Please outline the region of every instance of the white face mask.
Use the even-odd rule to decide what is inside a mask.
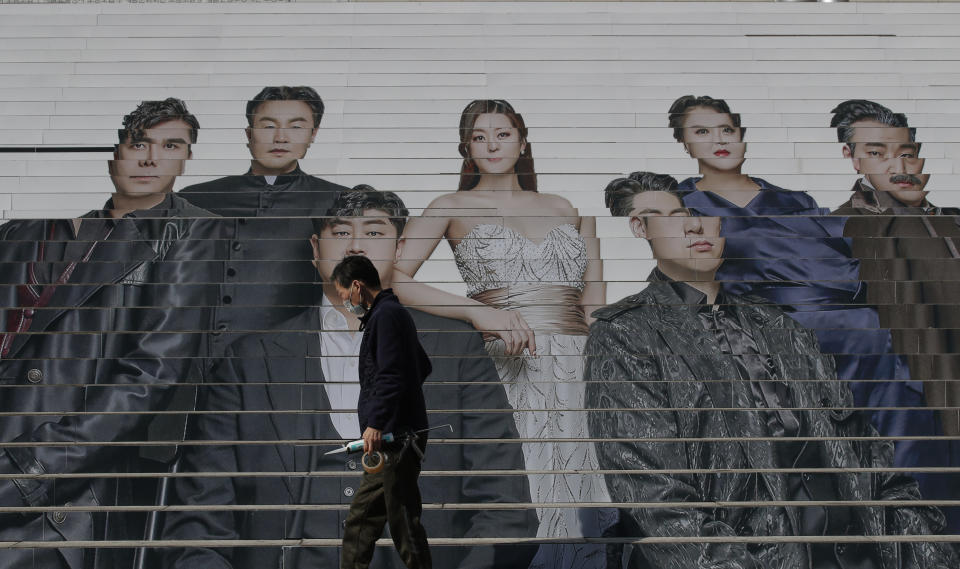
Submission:
[[[368,311],[368,307],[361,304],[356,304],[352,303],[350,297],[352,297],[352,289],[349,297],[344,301],[343,306],[351,313],[358,317],[363,317]],[[362,301],[362,294],[361,296],[361,303]]]

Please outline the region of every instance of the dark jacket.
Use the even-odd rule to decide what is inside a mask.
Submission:
[[[361,433],[368,427],[397,434],[424,429],[428,426],[424,397],[421,385],[432,370],[431,362],[419,342],[414,321],[391,289],[384,289],[376,297],[366,315],[361,319],[363,335],[359,356],[359,376],[361,388],[358,404],[358,411]]]
[[[601,468],[628,472],[605,477],[613,502],[646,503],[621,509],[621,521],[630,537],[692,537],[789,536],[799,534],[797,507],[733,505],[738,502],[789,500],[787,474],[768,471],[781,467],[773,440],[759,440],[771,436],[765,413],[757,407],[748,381],[741,381],[732,357],[724,356],[712,331],[704,330],[694,313],[667,283],[652,283],[640,293],[596,311],[587,346],[587,408],[604,410],[590,414],[591,437],[616,440],[596,444]],[[750,333],[773,375],[787,379],[791,398],[811,437],[842,437],[823,441],[823,466],[848,469],[891,465],[892,446],[887,442],[845,438],[876,436],[861,414],[848,409],[852,394],[836,379],[832,360],[819,354],[815,335],[760,298],[729,296],[733,312],[741,328]],[[630,568],[722,567],[726,569],[808,569],[810,556],[804,543],[687,543],[642,545],[632,553]],[[943,515],[933,507],[853,507],[865,535],[934,534],[943,527]],[[914,480],[892,472],[838,472],[837,491],[841,500],[910,500],[919,498]],[[948,543],[885,543],[878,546],[883,569],[957,567],[958,561]],[[669,507],[684,502],[723,502],[724,506]],[[849,549],[845,546],[836,550],[841,559]]]
[[[237,339],[215,372],[216,384],[205,388],[199,401],[202,410],[191,429],[197,438],[227,444],[186,447],[182,463],[183,472],[292,473],[288,476],[213,477],[177,478],[173,503],[209,506],[240,506],[234,511],[188,511],[168,514],[164,529],[164,539],[298,540],[305,537],[331,540],[309,553],[298,547],[269,546],[225,548],[202,547],[167,551],[162,567],[256,569],[338,567],[342,529],[352,497],[360,482],[359,455],[322,455],[340,445],[340,437],[328,415],[330,407],[324,388],[318,337],[320,322],[317,308],[312,308],[277,327],[285,332],[247,335]],[[505,470],[523,472],[521,445],[506,441],[517,438],[512,413],[493,363],[487,355],[479,334],[464,323],[411,310],[420,343],[436,364],[424,387],[433,425],[452,423],[453,435],[440,431],[433,436],[479,440],[463,444],[434,441],[428,448],[419,487],[426,505],[422,520],[431,538],[530,537],[536,534],[537,520],[533,509],[494,509],[486,505],[529,504],[530,496],[526,475],[464,474],[474,470]],[[477,545],[433,547],[434,567],[449,569],[526,569],[537,547]],[[402,569],[403,563],[391,548],[378,548],[372,567],[379,569]],[[289,506],[303,503],[341,506],[337,509],[307,510],[298,518]],[[476,509],[429,508],[433,505],[469,504]],[[318,445],[295,445],[297,439],[317,439]],[[277,505],[277,509],[245,509],[249,506]],[[309,468],[316,474],[309,479],[300,474]],[[231,441],[265,443],[233,445]]]
[[[877,307],[882,327],[892,329],[894,351],[907,356],[911,379],[922,382],[933,380],[955,380],[932,385],[925,395],[930,406],[960,406],[960,373],[960,254],[960,210],[953,208],[925,208],[889,207],[892,198],[864,185],[858,180],[853,189],[853,196],[832,214],[847,217],[843,236],[853,239],[853,255],[860,260],[860,279],[868,283],[867,302]],[[960,435],[960,425],[955,413],[945,421],[944,434]]]
[[[298,169],[277,179],[273,185],[267,184],[264,177],[250,174],[231,176],[190,186],[177,194],[197,206],[222,216],[225,236],[229,240],[223,272],[218,280],[222,285],[216,315],[216,331],[211,339],[213,352],[220,355],[232,336],[227,331],[252,332],[271,330],[277,324],[292,317],[306,306],[319,304],[318,288],[314,284],[318,276],[312,264],[312,250],[308,239],[315,231],[311,219],[325,215],[335,196],[346,188],[307,174]]]
[[[874,422],[882,435],[920,437],[896,442],[896,466],[931,467],[960,466],[960,440],[930,439],[933,435],[960,435],[960,423],[956,409],[960,404],[960,268],[960,211],[955,208],[906,207],[888,194],[877,191],[857,180],[851,198],[832,214],[847,217],[843,236],[852,239],[853,254],[860,260],[860,279],[867,283],[867,302],[877,307],[881,326],[891,329],[893,351],[906,356],[911,381],[874,385],[878,393],[870,405],[890,408],[874,410]],[[923,496],[928,499],[960,499],[960,478],[957,474],[918,472],[917,476]],[[950,533],[960,532],[960,508],[945,508]],[[953,407],[953,413],[927,411],[924,407]]]
[[[0,361],[0,435],[5,443],[15,443],[0,450],[0,474],[25,474],[24,478],[0,480],[0,507],[99,506],[131,505],[133,492],[131,479],[113,477],[109,474],[140,471],[137,446],[117,446],[111,443],[146,440],[152,411],[164,409],[176,382],[197,380],[192,365],[202,353],[202,336],[209,327],[210,283],[215,275],[209,264],[214,257],[216,225],[198,218],[211,215],[172,195],[155,209],[135,212],[117,220],[109,237],[95,246],[88,261],[78,263],[67,284],[57,287],[46,309],[38,309],[28,333],[15,335],[9,354]],[[143,524],[130,523],[126,514],[83,511],[31,511],[20,513],[0,513],[0,541],[40,540],[49,541],[142,539]],[[18,310],[17,286],[27,282],[30,262],[36,260],[40,242],[48,238],[50,224],[70,221],[15,220],[0,228],[0,318]],[[85,549],[74,547],[59,550],[59,559],[43,558],[43,567],[129,567],[131,549]],[[0,549],[0,566],[28,567],[40,556],[57,550]],[[91,473],[91,478],[35,478],[33,474],[71,474]]]

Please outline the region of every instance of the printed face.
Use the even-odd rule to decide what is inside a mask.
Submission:
[[[252,125],[246,129],[248,144],[253,160],[252,169],[254,175],[282,175],[295,170],[299,159],[303,158],[316,135],[317,130],[314,126],[312,110],[308,104],[302,101],[266,101],[258,106],[252,120]]]
[[[925,189],[930,174],[922,174],[924,160],[919,157],[919,144],[911,142],[908,127],[891,127],[878,122],[865,120],[852,123],[853,135],[851,141],[855,144],[852,152],[849,145],[844,145],[844,156],[852,159],[853,166],[877,190],[886,192],[905,205],[912,206],[920,205],[924,200],[927,193]]]
[[[684,117],[683,126],[684,146],[692,157],[698,160],[702,170],[707,169],[718,171],[738,170],[745,160],[746,145],[742,141],[742,133],[740,128],[735,126],[730,115],[726,113],[721,113],[709,107],[696,107],[687,111]]]
[[[724,239],[720,237],[721,218],[692,216],[677,197],[667,192],[645,192],[635,196],[631,213],[631,228],[635,236],[647,239],[650,244],[653,255],[663,270],[669,274],[685,275],[713,273],[721,265]]]
[[[190,157],[190,126],[181,119],[164,122],[146,130],[135,140],[131,138],[116,146],[114,159],[110,161],[108,169],[117,193],[130,197],[171,192],[177,175],[183,174],[185,161]]]
[[[486,113],[478,116],[475,122],[469,145],[469,154],[476,164],[480,174],[497,174],[512,173],[519,158],[526,148],[526,142],[521,140],[519,131],[510,121],[506,115],[497,113]]]
[[[403,239],[398,239],[397,231],[386,212],[369,208],[363,212],[363,216],[339,218],[335,220],[321,231],[321,235],[311,238],[314,256],[314,265],[324,281],[328,281],[335,267],[344,257],[352,255],[362,255],[371,260],[378,272],[383,287],[387,287],[392,280],[394,264],[401,254]]]

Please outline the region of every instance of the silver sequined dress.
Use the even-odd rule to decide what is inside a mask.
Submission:
[[[536,243],[508,226],[481,223],[473,228],[454,249],[455,259],[471,298],[502,309],[519,311],[536,334],[537,355],[506,356],[502,340],[487,341],[486,348],[493,358],[511,404],[520,438],[536,441],[522,443],[527,471],[595,471],[598,463],[592,442],[550,442],[554,439],[589,439],[584,402],[584,348],[588,331],[580,303],[587,264],[586,243],[573,224],[554,227],[542,242]],[[532,500],[537,504],[603,502],[610,500],[602,475],[575,473],[529,473]],[[607,508],[576,508],[538,507],[538,537],[596,537],[615,520],[615,512]],[[555,569],[598,569],[606,567],[604,546],[595,544],[543,545],[531,567]]]

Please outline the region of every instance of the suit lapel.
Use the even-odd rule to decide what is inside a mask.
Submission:
[[[67,311],[80,307],[96,293],[106,287],[113,286],[145,263],[156,258],[157,253],[139,232],[132,220],[120,219],[108,239],[98,242],[92,251],[88,262],[78,262],[66,285],[57,286],[46,308],[36,310],[31,326],[28,334],[18,334],[14,340],[8,357],[14,358],[34,334],[46,331],[49,326]]]
[[[264,367],[266,372],[266,382],[260,386],[264,394],[264,400],[269,402],[270,408],[274,411],[268,414],[269,424],[273,427],[276,441],[283,441],[297,438],[296,422],[292,415],[283,412],[299,406],[299,399],[291,386],[279,385],[287,382],[296,381],[296,375],[289,361],[294,355],[278,342],[261,340]],[[284,471],[290,472],[295,470],[294,451],[290,444],[277,442],[273,447],[279,455]],[[295,497],[299,494],[288,477],[281,477],[291,495]]]
[[[324,380],[319,360],[319,337],[312,331],[319,330],[319,323],[315,317],[316,310],[308,309],[279,328],[289,330],[304,331],[287,333],[260,340],[265,366],[267,383],[261,386],[272,409],[277,412],[269,413],[269,422],[272,426],[277,440],[295,440],[310,439],[316,436],[334,439],[340,438],[326,412],[330,409],[329,401],[322,384]],[[274,444],[286,472],[296,471],[296,447],[293,443]],[[301,483],[293,481],[288,477],[282,477],[294,501],[299,499]],[[290,411],[306,411],[311,410],[321,411],[306,416]],[[304,432],[304,423],[311,426],[310,432]],[[305,417],[313,420],[316,424],[305,422]],[[317,389],[310,389],[312,383]]]

